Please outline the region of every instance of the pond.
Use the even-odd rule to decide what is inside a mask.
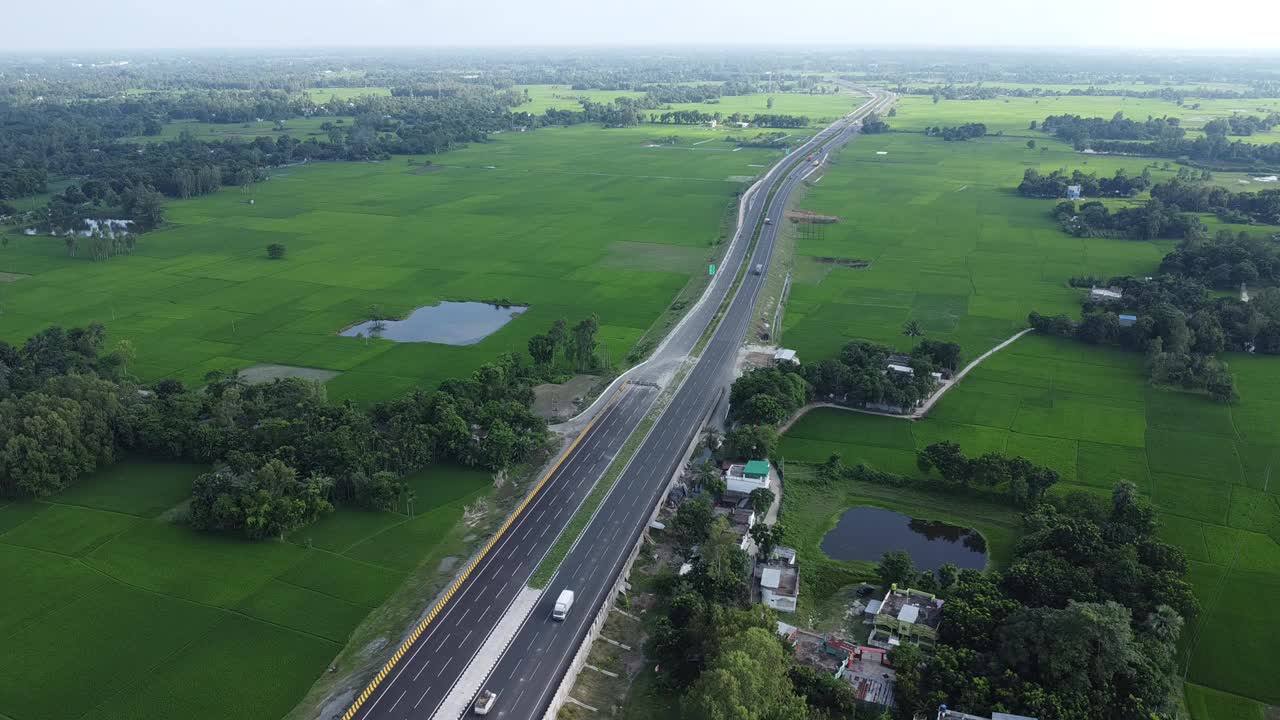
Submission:
[[[949,562],[959,568],[984,569],[986,564],[986,541],[977,531],[940,522],[915,519],[903,514],[875,507],[856,507],[848,510],[842,515],[836,526],[823,537],[820,549],[834,559],[878,562],[886,551],[904,550],[909,553],[918,569],[932,571]]]
[[[508,323],[526,310],[527,306],[503,306],[477,302],[442,302],[436,305],[419,307],[402,320],[370,320],[352,326],[338,333],[346,337],[375,337],[404,343],[425,342],[462,346],[476,344]]]

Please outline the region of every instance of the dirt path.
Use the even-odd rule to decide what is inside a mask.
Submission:
[[[959,382],[968,373],[992,355],[1008,346],[1033,330],[1029,327],[1017,333],[981,355],[968,364],[950,380],[943,383],[929,398],[910,414],[899,414],[824,402],[809,403],[800,409],[778,429],[779,436],[784,435],[793,424],[813,409],[827,407],[858,413],[900,419],[916,420],[925,416],[942,396]]]

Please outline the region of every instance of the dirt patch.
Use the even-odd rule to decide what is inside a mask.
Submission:
[[[31,275],[19,273],[4,272],[0,272],[0,283],[10,283],[30,278]]]
[[[821,256],[811,258],[816,262],[860,269],[865,268],[870,266],[871,262],[867,260],[851,258],[845,258]]]
[[[585,399],[600,378],[594,375],[577,375],[562,384],[544,384],[533,387],[535,397],[532,410],[535,414],[550,421],[562,421],[572,418],[580,411]]]
[[[825,224],[839,223],[842,220],[837,216],[825,215],[805,210],[786,210],[785,217],[795,223],[803,222]]]
[[[424,175],[439,172],[445,169],[445,166],[433,164],[426,165],[416,165],[406,171],[407,174],[416,175]]]
[[[334,378],[341,374],[341,372],[316,368],[266,364],[251,366],[240,371],[241,377],[250,384],[259,384],[286,378],[295,377],[325,382]]]
[[[458,558],[453,556],[442,558],[437,567],[437,573],[450,573],[458,561]]]

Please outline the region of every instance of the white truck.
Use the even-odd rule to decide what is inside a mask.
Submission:
[[[552,618],[559,621],[563,621],[566,617],[568,612],[574,601],[574,591],[567,589],[563,589],[560,593],[555,603],[552,614]]]
[[[488,715],[496,703],[497,693],[485,688],[476,699],[473,706],[473,712],[477,715]]]

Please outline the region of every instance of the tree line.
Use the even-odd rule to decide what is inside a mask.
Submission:
[[[931,126],[925,128],[924,134],[929,137],[940,137],[946,141],[964,141],[987,136],[987,126],[982,123],[966,123],[958,126]]]
[[[1078,169],[1073,170],[1069,176],[1064,169],[1056,169],[1045,175],[1034,168],[1026,168],[1017,189],[1021,196],[1035,198],[1062,198],[1067,196],[1069,186],[1079,186],[1081,197],[1133,197],[1151,187],[1150,168],[1144,168],[1143,173],[1135,177],[1130,177],[1124,169],[1117,169],[1113,177],[1099,178],[1096,173],[1086,173]]]
[[[1231,132],[1265,126],[1271,119],[1237,120],[1235,127],[1229,120],[1206,123],[1203,136],[1189,139],[1178,118],[1150,118],[1144,122],[1135,122],[1118,113],[1110,120],[1099,118],[1082,118],[1074,115],[1050,116],[1038,127],[1070,143],[1078,150],[1090,149],[1100,153],[1174,158],[1203,164],[1223,166],[1274,167],[1280,164],[1280,145],[1273,143],[1253,144],[1228,138]]]
[[[418,391],[362,410],[349,403],[329,403],[321,383],[294,378],[249,385],[238,372],[210,372],[205,389],[192,389],[175,380],[164,380],[147,389],[135,383],[126,372],[134,353],[127,340],[107,349],[105,328],[95,323],[85,328],[43,330],[16,348],[0,341],[0,497],[46,497],[73,484],[81,477],[111,463],[122,453],[209,463],[215,469],[194,484],[190,520],[198,529],[242,532],[252,538],[277,537],[344,503],[385,509],[405,496],[404,476],[435,463],[452,462],[500,471],[542,453],[549,438],[545,422],[531,412],[532,385],[543,381],[545,372],[522,356],[509,353],[481,366],[470,377],[445,380],[435,391]],[[576,342],[589,342],[585,327]]]

